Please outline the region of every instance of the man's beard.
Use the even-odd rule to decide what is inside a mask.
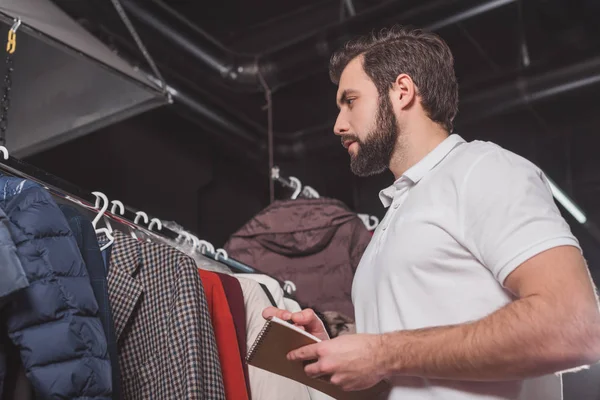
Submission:
[[[369,133],[363,142],[357,136],[351,135],[350,138],[358,143],[358,148],[355,154],[351,154],[351,161],[350,166],[353,173],[359,176],[364,177],[378,174],[383,172],[389,167],[399,133],[399,130],[396,117],[393,111],[390,99],[385,95],[380,95],[380,99],[379,106],[376,118],[376,125],[375,130]],[[347,140],[349,136],[344,136],[342,140]]]

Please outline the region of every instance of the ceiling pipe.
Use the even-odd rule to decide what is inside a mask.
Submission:
[[[484,119],[502,114],[531,103],[550,98],[566,92],[570,92],[600,83],[600,56],[567,66],[533,76],[522,76],[511,82],[494,87],[466,97],[459,102],[459,115],[457,123],[462,126],[474,123]]]
[[[460,103],[460,114],[456,125],[461,128],[484,118],[489,118],[550,97],[600,84],[600,56],[575,64],[529,77],[522,77],[509,83],[466,96]],[[267,150],[266,140],[267,134],[266,129],[236,122],[214,106],[205,104],[194,96],[185,93],[182,87],[175,90],[169,89],[175,104],[181,104],[196,112],[215,126],[223,130],[219,133],[238,137],[258,152],[258,157],[265,157]],[[295,132],[277,132],[277,141],[275,151],[277,157],[290,158],[301,158],[308,152],[326,150],[339,144],[339,139],[332,134],[334,118],[330,122]]]
[[[514,0],[439,0],[425,4],[417,0],[407,1],[387,1],[383,3],[342,22],[337,21],[269,51],[265,54],[253,55],[234,53],[160,0],[147,1],[123,0],[123,4],[130,14],[143,23],[161,33],[176,46],[185,51],[205,66],[226,80],[232,88],[255,92],[263,91],[258,75],[262,75],[268,86],[273,91],[326,68],[332,52],[353,36],[367,33],[377,26],[384,26],[391,23],[404,23],[435,31],[518,1]]]

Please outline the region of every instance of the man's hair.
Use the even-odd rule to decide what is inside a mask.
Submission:
[[[404,73],[410,76],[417,88],[417,93],[420,97],[422,106],[431,120],[440,124],[451,134],[453,127],[453,120],[458,110],[458,86],[455,74],[453,56],[447,44],[436,34],[415,29],[397,26],[347,42],[341,49],[334,53],[330,61],[330,78],[337,85],[343,71],[352,60],[359,56],[363,56],[362,66],[365,72],[375,84],[380,96],[387,96],[398,75]]]

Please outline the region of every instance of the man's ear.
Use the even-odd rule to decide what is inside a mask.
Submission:
[[[392,87],[391,92],[391,98],[396,107],[400,109],[405,109],[409,107],[414,103],[417,93],[416,87],[412,79],[409,75],[405,74],[400,74],[396,79]]]

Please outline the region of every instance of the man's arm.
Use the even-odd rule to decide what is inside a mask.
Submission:
[[[395,332],[381,336],[381,365],[387,375],[406,375],[458,380],[509,380],[542,375],[562,371],[597,362],[600,358],[600,314],[597,298],[587,268],[579,250],[570,246],[561,246],[540,253],[522,264],[508,276],[504,284],[518,299],[479,321],[461,325]]]

